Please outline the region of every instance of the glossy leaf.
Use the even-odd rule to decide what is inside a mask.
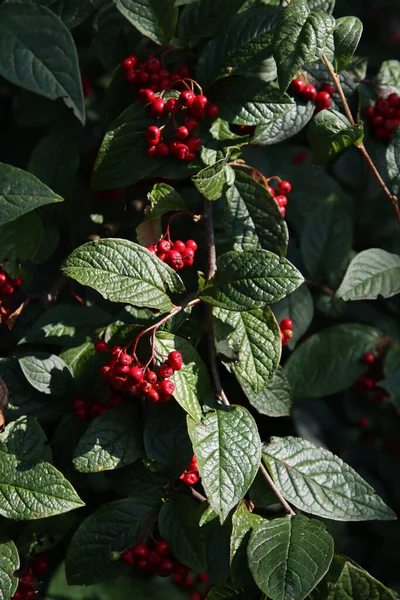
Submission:
[[[217,260],[217,274],[211,284],[202,291],[200,295],[205,302],[230,310],[244,311],[261,308],[266,304],[276,302],[296,289],[303,281],[301,274],[287,259],[280,257],[266,250],[254,252],[249,251],[241,252],[230,251],[224,254]]]
[[[10,600],[17,588],[19,581],[18,577],[14,574],[20,566],[20,562],[17,547],[11,539],[10,541],[3,541],[0,545],[0,596],[1,600]]]
[[[227,14],[234,15],[245,4],[246,0],[218,0],[218,3],[213,0],[201,0],[198,2],[192,2],[186,5],[181,12],[178,24],[177,33],[178,38],[186,43],[190,43],[197,38],[209,38],[219,33],[221,27],[226,26]]]
[[[72,109],[77,118],[84,124],[85,118],[85,108],[76,48],[72,37],[66,26],[48,9],[38,4],[24,3],[4,4],[0,6],[0,29],[1,33],[0,56],[0,74],[12,83],[53,100],[61,97],[68,108]],[[51,46],[52,52],[48,51]]]
[[[400,257],[396,255],[378,248],[371,248],[360,253],[351,261],[343,280],[337,292],[337,296],[345,300],[371,300],[376,299],[380,295],[386,298],[396,295],[400,292]]]
[[[0,225],[13,221],[19,217],[41,206],[57,202],[62,202],[63,199],[38,180],[35,176],[22,170],[7,164],[0,163]]]
[[[285,110],[279,115],[275,115],[268,123],[257,125],[252,142],[256,144],[265,145],[272,145],[283,141],[292,137],[301,131],[311,119],[314,113],[314,107],[312,103],[303,104],[303,103],[285,104]]]
[[[191,178],[198,191],[208,200],[212,201],[217,200],[221,197],[225,185],[227,181],[227,164],[225,159],[222,159],[211,165],[206,167],[197,173],[197,174]]]
[[[116,0],[116,5],[118,9],[142,34],[158,44],[163,44],[170,41],[174,33],[178,14],[178,11],[169,0]]]
[[[213,412],[207,414],[200,423],[195,423],[192,419],[188,419],[188,428],[194,451],[197,457],[199,469],[202,479],[202,483],[207,495],[207,499],[214,510],[219,516],[222,523],[226,519],[230,511],[247,492],[257,472],[260,461],[261,443],[256,423],[248,411],[240,406],[233,406],[228,408],[222,407]]]
[[[230,543],[230,559],[232,580],[236,588],[240,585],[247,586],[251,580],[251,575],[249,571],[247,557],[247,547],[251,533],[255,529],[259,526],[263,518],[250,512],[243,500],[238,506],[232,516],[232,533]]]
[[[27,380],[34,388],[43,393],[61,396],[66,396],[71,389],[72,383],[72,377],[71,372],[63,360],[56,355],[44,352],[37,352],[20,358],[19,363],[24,374]]]
[[[37,3],[46,6],[62,20],[68,28],[72,28],[78,25],[93,13],[100,4],[102,0],[33,0]]]
[[[348,16],[337,19],[333,35],[334,35],[335,53],[335,61],[334,61],[336,73],[339,73],[348,66],[354,53],[358,46],[363,30],[363,23],[356,17]]]
[[[181,293],[184,289],[182,281],[174,271],[145,248],[127,240],[110,238],[105,240],[87,243],[73,251],[65,261],[62,268],[65,274],[83,284],[94,288],[105,298],[115,302],[124,302],[138,306],[143,306],[167,311],[172,308],[172,304],[166,292],[167,287],[174,292]]]
[[[309,519],[301,514],[293,517],[288,516],[270,521],[263,520],[257,529],[252,533],[248,547],[248,557],[250,569],[259,588],[272,600],[303,600],[312,591],[328,570],[333,557],[334,541],[320,521]]]
[[[65,194],[71,189],[71,185],[79,165],[78,143],[76,137],[71,133],[60,132],[48,135],[41,139],[37,146],[35,147],[28,164],[28,170],[45,184],[58,193]]]
[[[286,500],[301,510],[327,519],[349,521],[386,520],[396,519],[396,515],[381,499],[369,484],[362,479],[353,469],[339,458],[326,449],[319,447],[304,439],[291,437],[283,438],[273,437],[270,444],[263,448],[263,457],[269,466],[276,485]]]
[[[250,403],[259,413],[272,417],[280,417],[290,415],[292,402],[292,390],[283,368],[279,366],[268,386],[260,394],[254,394],[252,390],[246,385],[241,384],[244,391]]]
[[[160,217],[170,211],[174,211],[185,210],[186,206],[181,196],[169,185],[165,183],[156,183],[148,195],[148,199],[150,202],[150,206],[146,214],[146,220]]]
[[[51,461],[51,455],[46,436],[43,430],[39,424],[33,417],[26,415],[19,418],[8,425],[2,439],[7,443],[7,450],[9,454],[13,454],[20,462],[37,462],[45,459],[49,457]]]
[[[347,118],[340,112],[333,110],[322,110],[315,115],[308,128],[308,137],[313,154],[314,164],[323,165],[342,152],[347,148],[353,146],[357,146],[361,144],[364,136],[364,129],[362,124],[351,125]]]

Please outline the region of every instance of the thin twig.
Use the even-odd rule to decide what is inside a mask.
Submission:
[[[280,503],[288,514],[288,515],[293,516],[296,514],[281,494],[275,484],[264,465],[261,462],[260,467],[260,471],[263,476],[267,482]]]
[[[190,487],[191,494],[195,499],[201,503],[205,502],[208,499],[192,487]]]
[[[311,287],[314,287],[319,289],[326,294],[330,296],[334,296],[335,294],[330,288],[319,282],[318,282],[311,280],[305,279],[305,284]]]
[[[400,222],[400,210],[397,196],[391,193],[377,169],[363,143],[354,146],[362,153],[367,163],[385,194],[391,202],[399,222]],[[348,103],[343,90],[339,76],[335,72],[330,62],[324,53],[322,57],[324,63],[327,68],[341,98],[344,110],[352,126],[356,125]]]
[[[209,201],[205,200],[204,216],[206,223],[207,243],[208,257],[208,261],[207,282],[215,275],[217,269],[216,262],[216,251],[213,220],[212,206]]]

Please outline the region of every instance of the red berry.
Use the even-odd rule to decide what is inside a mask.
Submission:
[[[50,566],[48,558],[46,553],[42,552],[44,553],[37,554],[35,557],[34,562],[34,569],[37,573],[42,574],[46,573],[48,570]]]
[[[174,371],[182,369],[181,368],[183,363],[183,359],[181,353],[177,351],[173,351],[169,353],[167,360],[168,364],[172,367]]]
[[[170,242],[164,239],[162,240],[160,240],[157,245],[157,249],[159,253],[166,253],[170,251],[171,250],[171,246]]]
[[[168,144],[164,142],[159,142],[161,143],[158,143],[156,148],[157,150],[157,154],[160,156],[165,156],[169,154],[169,148]]]
[[[85,398],[81,397],[76,397],[73,401],[73,406],[74,410],[78,410],[84,408],[86,408],[87,404],[87,402]]]
[[[168,264],[174,268],[175,266],[180,264],[182,261],[182,256],[179,252],[175,250],[171,250],[168,254],[167,259]]]
[[[159,399],[160,402],[165,403],[163,402],[168,402],[170,401],[172,397],[168,395],[164,395],[160,394]]]
[[[199,125],[197,120],[192,118],[188,118],[185,124],[189,132],[191,132],[198,128]]]
[[[291,319],[289,318],[284,318],[280,323],[280,329],[283,330],[289,329],[290,331],[293,327],[293,323]]]
[[[160,394],[165,395],[173,395],[173,394],[175,390],[175,386],[173,382],[171,380],[165,379],[159,383],[158,389],[160,393]]]
[[[155,145],[151,146],[149,146],[147,150],[147,155],[150,157],[152,157],[156,155],[157,153],[157,146]]]
[[[180,92],[179,101],[182,106],[184,106],[189,107],[190,106],[194,103],[195,97],[194,93],[188,90],[187,90]]]
[[[289,329],[282,329],[282,332],[284,336],[285,340],[291,340],[294,334],[292,330],[292,329],[287,328]]]
[[[369,420],[368,418],[364,416],[365,417],[361,417],[358,422],[360,427],[363,429],[365,429],[367,428],[369,424]]]
[[[14,292],[14,288],[9,282],[5,282],[7,283],[3,284],[1,291],[3,295],[12,295]]]
[[[186,484],[189,485],[195,485],[199,480],[199,476],[195,473],[186,473],[184,479],[183,479]]]
[[[96,352],[104,352],[108,350],[108,346],[107,342],[104,341],[106,340],[99,339],[95,342],[94,347]]]
[[[87,419],[88,413],[87,408],[85,407],[81,407],[83,408],[76,409],[75,412],[76,417],[83,421]]]
[[[139,83],[144,84],[148,84],[149,82],[150,76],[148,72],[146,70],[142,69],[137,71],[137,76]]]
[[[150,89],[140,89],[137,95],[138,100],[144,103],[149,103],[153,101],[155,97],[155,92]]]
[[[166,379],[172,376],[173,374],[173,370],[171,366],[164,364],[166,365],[162,365],[159,370],[159,374],[161,378]]]
[[[5,274],[4,273],[0,273],[0,286],[1,286],[6,282],[7,278]]]
[[[331,96],[336,92],[336,88],[333,84],[329,83],[323,83],[320,91],[326,92]]]
[[[116,345],[115,345],[111,347],[110,353],[113,355],[118,355],[122,352],[122,348],[120,346]]]
[[[166,103],[165,110],[170,113],[173,114],[178,113],[181,107],[177,99],[173,98],[169,98]]]
[[[164,68],[160,68],[159,73],[160,78],[162,79],[166,79],[168,78],[170,74],[169,70],[163,67]]]
[[[160,400],[160,396],[157,390],[153,388],[149,391],[149,392],[145,394],[146,398],[149,402],[155,403],[159,401]]]
[[[136,561],[136,557],[133,551],[133,548],[128,548],[123,552],[121,556],[124,561],[131,565],[133,565]]]
[[[207,573],[200,573],[198,576],[198,580],[203,583],[207,583],[209,581],[209,577]]]
[[[389,101],[383,98],[379,98],[376,102],[375,107],[376,112],[377,112],[382,115],[386,115],[390,107]]]
[[[178,138],[183,139],[187,138],[189,134],[188,128],[184,126],[180,126],[176,131],[176,134]]]
[[[124,75],[124,79],[127,81],[130,86],[134,86],[137,82],[138,77],[136,72],[132,70],[128,70],[130,71],[126,71]]]
[[[189,152],[189,150],[186,144],[181,143],[177,142],[174,147],[173,154],[180,160],[185,160]]]
[[[387,131],[391,132],[399,125],[400,121],[399,119],[389,119],[385,121],[384,126]]]
[[[289,181],[283,180],[279,182],[277,190],[278,192],[278,194],[285,195],[289,194],[292,188],[292,187]]]
[[[36,581],[34,575],[28,571],[27,573],[20,578],[20,585],[23,587],[32,587],[35,585]]]
[[[11,600],[24,600],[24,595],[22,591],[23,590],[17,589],[13,596],[12,596]]]
[[[400,106],[400,98],[396,93],[392,93],[387,97],[387,101],[388,101],[390,106],[394,108],[396,108]]]
[[[143,380],[143,371],[140,367],[136,366],[131,368],[130,369],[129,374],[134,381],[139,382]]]
[[[36,593],[34,589],[30,588],[25,591],[24,596],[23,595],[24,600],[32,600],[36,597]]]
[[[149,57],[146,62],[145,66],[148,72],[154,73],[159,71],[161,67],[161,64],[159,60],[155,57]]]
[[[148,371],[145,376],[146,381],[147,381],[152,384],[156,383],[158,379],[157,374],[153,371]]]
[[[156,98],[152,101],[151,106],[151,108],[152,114],[156,116],[160,116],[164,113],[165,101],[161,98]]]
[[[190,249],[194,251],[194,253],[197,249],[197,244],[194,240],[190,239],[185,242],[185,247]]]
[[[160,562],[158,570],[158,574],[162,577],[168,577],[168,576],[173,574],[175,567],[174,561],[169,558],[163,558]]]
[[[118,360],[120,364],[124,365],[126,366],[131,364],[132,362],[132,358],[128,353],[122,352],[119,356]]]
[[[203,110],[206,106],[208,102],[208,100],[206,96],[202,95],[197,95],[199,96],[196,96],[193,102],[193,108],[197,110]]]
[[[148,563],[154,565],[158,564],[159,563],[161,559],[159,554],[154,550],[151,550],[148,555]]]
[[[144,380],[142,380],[139,385],[139,391],[145,395],[149,394],[152,389],[153,389],[152,384]]]
[[[183,78],[188,78],[190,75],[190,69],[188,65],[184,65],[180,67],[179,67],[178,71],[179,75]]]
[[[145,135],[146,142],[150,145],[157,145],[161,138],[161,130],[156,126],[152,125],[147,128]]]
[[[201,594],[198,592],[192,592],[190,596],[190,600],[202,600]]]
[[[147,558],[148,554],[148,549],[146,545],[138,543],[132,549],[133,555],[139,558]]]
[[[375,363],[376,361],[376,357],[370,352],[365,352],[362,358],[363,363],[369,365],[371,365]]]
[[[190,151],[186,154],[186,156],[184,160],[188,162],[192,161],[196,159],[196,154],[194,152]]]
[[[274,189],[275,188],[273,188],[270,186],[267,187],[268,191],[272,197],[274,197],[276,193]]]
[[[200,150],[202,146],[202,142],[201,138],[197,136],[193,136],[188,139],[186,143],[188,147],[191,152],[196,152]]]
[[[288,201],[286,196],[282,195],[278,195],[274,198],[280,208],[286,206]]]
[[[331,104],[331,98],[329,93],[325,91],[321,91],[317,93],[316,100],[316,108],[317,112],[326,109],[330,108]]]
[[[122,68],[126,70],[129,70],[134,68],[137,62],[137,57],[134,55],[129,55],[131,56],[127,56],[122,62]]]
[[[201,109],[197,107],[190,106],[188,109],[188,114],[189,114],[197,118],[198,119],[203,119],[206,115],[206,110],[205,108]]]
[[[138,385],[131,385],[124,390],[131,396],[135,396],[139,395],[139,390]]]
[[[160,79],[160,77],[158,73],[152,73],[150,76],[150,82],[151,84],[155,84],[157,86],[156,89],[157,89]]]
[[[206,110],[207,116],[212,119],[215,119],[218,115],[220,111],[220,109],[218,105],[211,103],[212,104],[208,104]]]
[[[92,404],[90,406],[89,413],[92,418],[95,418],[101,414],[102,414],[103,411],[101,410],[103,409],[102,405],[97,402],[92,402]]]
[[[122,397],[118,396],[112,396],[110,400],[110,405],[115,407],[123,404],[123,400]]]
[[[316,99],[317,95],[317,91],[315,87],[311,84],[306,84],[308,85],[305,85],[300,95],[303,101],[306,102],[313,101]]]
[[[293,80],[292,81],[289,87],[289,93],[293,95],[296,95],[301,93],[305,86],[304,82],[301,79],[297,78]]]
[[[168,556],[170,553],[170,548],[169,543],[163,540],[160,540],[156,542],[155,551],[161,556]]]
[[[178,252],[182,253],[182,251],[184,251],[186,246],[185,245],[181,240],[176,240],[173,245],[173,250],[175,250]]]
[[[364,107],[363,112],[364,116],[370,119],[374,114],[375,112],[374,106],[368,105]]]
[[[279,209],[279,211],[282,217],[285,217],[286,211],[286,207],[282,206],[280,206]]]

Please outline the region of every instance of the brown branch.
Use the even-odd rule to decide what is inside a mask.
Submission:
[[[263,476],[269,485],[279,502],[283,507],[288,514],[288,515],[293,516],[296,514],[287,502],[283,497],[279,491],[264,465],[261,462],[260,467],[260,471]]]

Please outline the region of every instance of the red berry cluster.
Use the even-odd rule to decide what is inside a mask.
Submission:
[[[180,475],[180,479],[186,484],[191,486],[196,484],[200,480],[199,474],[199,470],[197,464],[197,458],[194,454],[186,471]]]
[[[161,260],[166,263],[176,271],[183,269],[186,266],[193,266],[195,253],[197,249],[197,243],[193,240],[188,240],[185,242],[178,240],[172,243],[172,242],[162,238],[157,245],[147,246],[147,249],[154,254]]]
[[[112,389],[125,392],[131,396],[143,398],[153,403],[159,402],[169,402],[175,390],[175,385],[169,378],[172,376],[174,371],[179,371],[182,367],[183,361],[182,356],[179,352],[175,351],[170,352],[166,362],[161,365],[157,373],[149,369],[141,363],[135,361],[131,355],[126,352],[119,346],[114,346],[109,350],[110,355],[105,366],[102,367],[103,376]],[[103,340],[97,340],[95,344],[95,348],[97,352],[104,352],[108,351],[108,344]]]
[[[268,185],[268,189],[269,193],[273,196],[278,205],[282,217],[284,217],[286,213],[286,206],[288,202],[287,196],[290,192],[292,188],[290,182],[285,180],[279,181],[276,191],[271,185]]]
[[[96,401],[89,401],[82,397],[78,397],[74,398],[73,402],[73,406],[74,412],[77,418],[83,421],[87,419],[88,417],[95,418],[113,407],[120,406],[123,402],[122,397],[116,395],[112,395],[107,405],[100,403]]]
[[[368,372],[361,376],[356,383],[356,388],[359,393],[372,393],[372,399],[377,404],[382,404],[387,393],[383,388],[379,388],[379,383],[383,378],[382,367],[380,357],[370,351],[363,354],[362,359],[363,364],[368,365],[369,369]]]
[[[16,279],[11,279],[0,266],[0,303],[2,296],[11,296],[14,292],[16,287],[19,287],[22,283],[22,278],[21,276]]]
[[[315,101],[315,113],[325,109],[329,109],[331,105],[331,96],[335,93],[336,89],[333,84],[327,83],[322,84],[319,92],[314,85],[305,83],[301,78],[297,78],[291,81],[289,88],[289,94],[293,96],[297,96],[306,103]]]
[[[42,575],[46,573],[50,567],[48,558],[46,553],[39,553],[30,562],[24,575],[20,577],[18,587],[11,600],[33,600],[36,596],[37,575]]]
[[[386,98],[381,97],[377,99],[374,105],[369,105],[364,108],[364,116],[370,121],[375,137],[376,137],[385,141],[390,141],[396,128],[400,123],[400,97],[396,93],[392,93]]]
[[[180,89],[182,85],[182,80],[191,77],[190,69],[188,65],[180,66],[177,72],[172,73],[164,67],[161,61],[155,56],[150,56],[146,61],[140,60],[134,55],[128,55],[122,62],[122,67],[125,73],[124,74],[125,79],[131,87],[146,88],[154,92],[161,92],[164,90],[173,88]]]
[[[11,279],[0,266],[0,325],[7,325],[12,317],[18,306],[23,300],[18,298],[15,294],[22,282],[22,277],[18,277],[17,279]]]
[[[280,323],[280,329],[282,345],[285,346],[289,343],[293,336],[293,324],[291,319],[289,318],[284,318]]]

